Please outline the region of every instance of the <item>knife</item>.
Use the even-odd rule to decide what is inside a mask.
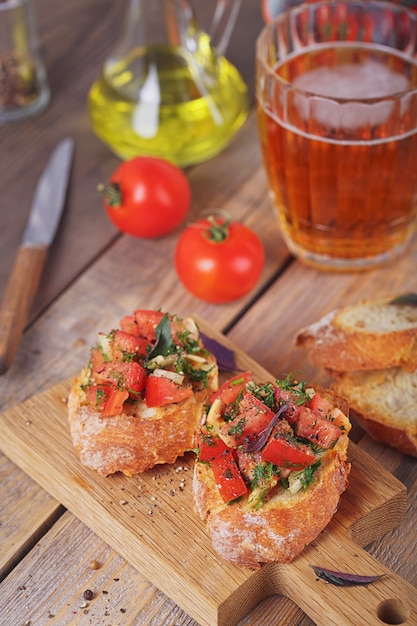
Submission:
[[[27,225],[6,286],[0,311],[0,375],[4,374],[12,363],[35,296],[37,292],[47,255],[48,249],[54,238],[64,208],[74,148],[74,141],[68,138],[61,141],[55,149],[41,176],[37,185]]]

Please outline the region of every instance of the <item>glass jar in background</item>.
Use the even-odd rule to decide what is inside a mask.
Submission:
[[[50,96],[45,67],[41,56],[38,39],[33,4],[33,0],[0,0],[0,124],[29,117],[41,112],[48,104]]]

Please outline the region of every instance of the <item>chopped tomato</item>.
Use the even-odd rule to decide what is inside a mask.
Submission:
[[[180,386],[169,379],[165,377],[150,375],[148,378],[145,395],[146,404],[150,407],[156,407],[179,402],[194,395],[191,387]]]
[[[155,328],[159,324],[163,317],[164,313],[159,311],[145,310],[136,310],[134,313],[134,317],[138,326],[138,332],[139,336],[145,338],[149,343],[153,343],[156,339]]]
[[[252,381],[252,375],[250,371],[245,371],[231,378],[221,385],[212,395],[210,399],[210,405],[220,396],[222,400],[226,405],[233,403],[236,400],[238,396],[246,387],[247,382]]]
[[[312,411],[308,407],[303,406],[299,407],[298,416],[296,424],[296,431],[298,436],[311,441],[323,448],[328,448],[339,439],[342,434],[341,429],[336,424]]]
[[[91,384],[85,389],[86,399],[88,403],[93,405],[98,408],[102,408],[102,415],[107,416],[120,415],[123,409],[123,405],[129,396],[129,391],[126,389],[118,389],[113,383],[105,383],[101,384]]]
[[[112,344],[114,360],[125,360],[127,355],[137,354],[141,356],[146,356],[148,343],[144,338],[120,330],[116,330],[114,333],[113,344]]]
[[[210,462],[217,457],[227,449],[226,445],[220,437],[216,436],[212,436],[201,433],[200,432],[198,438],[199,452],[198,457],[200,461],[206,462]]]
[[[138,326],[135,317],[132,315],[126,315],[121,319],[120,324],[120,329],[124,332],[137,336],[138,334]]]
[[[260,431],[264,430],[271,422],[275,413],[271,410],[262,402],[248,391],[244,391],[242,398],[238,405],[238,410],[236,415],[232,420],[225,422],[220,431],[220,435],[229,447],[237,447],[240,445],[250,443]]]
[[[307,445],[294,442],[289,440],[282,436],[278,436],[277,438],[273,437],[269,440],[262,452],[262,460],[269,462],[280,467],[289,468],[296,470],[302,470],[313,462],[315,458],[314,452]]]
[[[147,379],[146,370],[142,365],[136,362],[123,362],[116,361],[109,363],[104,363],[100,371],[95,373],[95,378],[100,381],[113,383],[118,389],[126,389],[131,392],[138,393],[142,391],[145,387]]]
[[[107,383],[103,384],[92,384],[84,389],[85,394],[87,403],[91,404],[97,407],[99,407],[103,405],[110,391],[112,386]]]
[[[223,499],[226,503],[246,494],[247,492],[247,487],[234,458],[232,450],[227,449],[218,456],[212,460],[211,465],[216,483]]]
[[[120,415],[123,410],[123,405],[129,396],[129,392],[125,389],[124,390],[115,388],[113,388],[109,393],[105,401],[103,408],[102,415],[105,416],[113,416]]]
[[[107,362],[104,357],[101,348],[96,347],[91,350],[90,357],[90,362],[94,378],[96,378],[95,374],[99,374],[105,366]]]

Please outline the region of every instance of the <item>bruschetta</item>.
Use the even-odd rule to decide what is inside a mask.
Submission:
[[[259,384],[254,382],[250,372],[243,372],[223,384],[210,398],[210,404],[199,430],[197,440],[197,455],[193,478],[193,495],[195,508],[201,519],[205,521],[215,551],[225,559],[239,566],[255,569],[268,562],[290,562],[323,530],[334,514],[341,494],[346,488],[350,465],[347,459],[348,435],[351,426],[347,414],[346,402],[331,391],[294,381],[289,375],[285,380]]]
[[[89,362],[73,382],[68,401],[70,433],[81,463],[105,476],[119,471],[130,477],[162,463],[171,463],[195,446],[194,436],[208,400],[218,386],[218,369],[215,357],[204,347],[198,327],[192,318],[183,319],[160,311],[138,310],[121,320],[119,328],[107,333],[99,333],[97,345],[91,349]]]

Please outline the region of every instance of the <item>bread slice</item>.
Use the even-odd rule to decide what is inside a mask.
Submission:
[[[332,385],[334,390],[348,399],[351,410],[356,420],[369,435],[378,441],[395,448],[406,454],[417,457],[417,373],[409,373],[400,368],[385,369],[344,373],[333,373],[336,378]]]
[[[259,500],[257,505],[253,506],[256,484],[247,480],[248,492],[239,498],[226,503],[221,494],[210,462],[196,461],[193,478],[193,495],[196,512],[205,523],[215,551],[226,560],[236,565],[256,570],[265,562],[290,562],[324,529],[334,515],[341,495],[347,486],[350,464],[347,459],[348,437],[350,422],[340,407],[347,412],[347,402],[329,390],[309,387],[312,397],[317,393],[326,399],[331,409],[327,411],[326,420],[337,422],[340,428],[340,437],[325,449],[316,449],[318,461],[313,462],[320,466],[315,471],[313,479],[303,487],[299,484],[300,472],[290,465],[277,469],[275,465],[273,470],[288,478],[287,484],[282,480],[272,484],[270,491]],[[287,416],[295,415],[294,411],[301,411],[297,396],[286,394],[291,400],[289,408],[281,415],[284,423]],[[312,412],[313,417],[323,418],[323,414]],[[203,432],[208,425],[202,425]]]
[[[123,335],[124,342],[129,344],[138,337],[138,345],[144,342],[146,349],[143,354],[123,353],[122,362],[140,363],[147,381],[140,393],[134,393],[129,387],[129,381],[123,386],[117,368],[120,361],[113,357],[117,351],[109,348],[105,361],[108,381],[117,380],[117,387],[129,390],[128,397],[119,410],[106,410],[104,402],[97,404],[102,381],[100,377],[100,358],[98,366],[93,364],[97,358],[97,348],[93,348],[94,357],[73,382],[68,400],[68,414],[71,436],[82,464],[104,476],[117,472],[130,476],[143,472],[157,464],[174,462],[177,457],[195,448],[195,431],[200,422],[209,398],[218,386],[218,369],[215,357],[204,348],[197,326],[192,318],[171,318],[175,346],[166,357],[159,355],[150,361],[146,355],[155,344],[155,339],[147,344],[154,330],[155,323],[148,320],[141,310],[136,317],[140,323],[131,319],[122,327],[135,333],[134,337]],[[179,358],[189,363],[196,379],[191,380],[192,373],[185,374],[183,383],[179,386],[187,390],[187,397],[170,403],[148,406],[146,399],[147,386],[150,376],[155,374],[155,358],[157,359],[159,375],[178,379]],[[105,350],[114,338],[114,331],[108,335],[102,335],[101,340]],[[165,326],[163,342],[169,341]],[[91,389],[95,391],[95,402],[91,400]],[[150,311],[148,317],[153,319]],[[182,343],[181,337],[187,340]]]
[[[393,298],[372,300],[364,300],[355,305],[343,307],[332,311],[315,323],[299,331],[295,339],[296,346],[306,350],[312,364],[336,371],[346,372],[360,370],[400,367],[410,372],[417,368],[417,307],[409,304],[391,304]]]

